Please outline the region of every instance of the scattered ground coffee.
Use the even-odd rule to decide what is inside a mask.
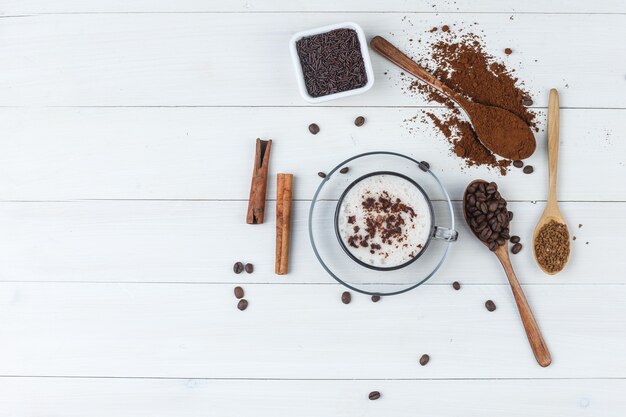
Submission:
[[[499,247],[505,244],[510,237],[509,232],[509,223],[512,218],[512,212],[507,210],[507,203],[498,191],[497,184],[493,182],[489,183],[483,181],[472,183],[467,187],[465,195],[465,215],[469,225],[475,235],[488,246],[491,251],[495,251]]]
[[[506,109],[515,114],[536,130],[535,114],[523,105],[523,99],[529,96],[511,70],[485,51],[483,40],[477,35],[470,33],[462,35],[451,32],[435,32],[436,39],[430,44],[425,57],[420,60],[420,64],[430,70],[449,87],[479,103]],[[427,118],[423,121],[430,121],[452,145],[452,152],[465,160],[468,166],[483,165],[497,168],[503,176],[511,161],[503,159],[498,160],[495,155],[481,144],[471,126],[461,114],[453,102],[422,82],[411,78],[408,90],[419,93],[432,103],[444,104],[447,108],[443,113],[425,112]],[[425,56],[422,50],[419,55]]]
[[[485,303],[485,305],[486,309],[490,312],[492,312],[496,310],[496,306],[494,302],[491,300],[487,300]]]
[[[541,267],[545,270],[551,273],[558,272],[563,269],[568,258],[570,249],[569,234],[567,226],[561,223],[551,220],[540,229],[537,235],[534,247],[537,260]]]
[[[430,358],[428,354],[425,354],[421,356],[419,360],[420,365],[425,366],[427,364],[428,364]]]
[[[339,29],[328,32],[303,38],[296,42],[296,47],[302,68],[306,88],[311,97],[318,97],[364,87],[367,83],[367,77],[363,56],[362,58],[360,43],[356,31],[349,29]]]

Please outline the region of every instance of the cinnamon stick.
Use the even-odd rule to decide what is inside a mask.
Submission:
[[[271,146],[272,141],[256,139],[256,148],[254,164],[250,192],[246,221],[249,224],[263,224],[264,218],[266,199],[267,179]]]
[[[279,275],[284,275],[288,273],[288,264],[290,235],[292,192],[293,174],[277,174],[277,181],[276,218],[276,246],[275,269],[275,273]]]

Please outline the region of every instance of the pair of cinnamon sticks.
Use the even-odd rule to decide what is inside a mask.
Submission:
[[[276,221],[276,240],[275,273],[279,275],[285,275],[288,271],[288,263],[290,236],[292,193],[293,175],[280,173],[277,176]],[[264,221],[269,160],[272,141],[256,140],[256,149],[249,201],[246,219],[247,224],[262,224]]]

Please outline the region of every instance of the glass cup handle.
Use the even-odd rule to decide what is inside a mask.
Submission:
[[[443,227],[437,226],[435,226],[434,229],[433,237],[434,239],[438,239],[445,240],[450,242],[457,241],[458,237],[458,232],[455,230]]]

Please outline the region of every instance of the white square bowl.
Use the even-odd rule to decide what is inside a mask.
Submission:
[[[374,83],[374,75],[369,54],[367,42],[365,35],[361,27],[357,24],[353,22],[345,22],[298,32],[291,37],[290,44],[290,50],[300,93],[304,99],[311,103],[318,103],[359,94],[363,93],[370,89]],[[325,33],[337,29],[352,29],[357,33],[367,78],[367,82],[363,87],[318,97],[312,97],[307,91],[302,68],[295,43],[302,38]]]

